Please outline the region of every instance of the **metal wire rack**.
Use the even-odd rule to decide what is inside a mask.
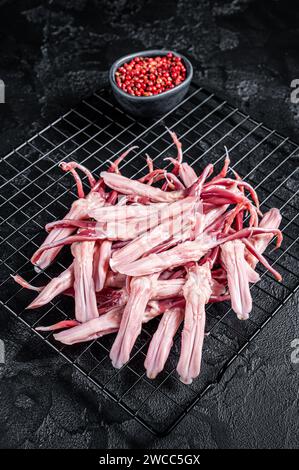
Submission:
[[[223,99],[193,83],[188,95],[180,105],[157,121],[148,124],[136,121],[117,107],[107,90],[102,90],[85,100],[2,159],[0,176],[1,186],[0,198],[1,206],[1,249],[0,298],[2,305],[31,329],[83,374],[99,389],[155,435],[164,435],[171,431],[213,385],[217,383],[230,364],[237,358],[298,288],[298,206],[298,177],[296,161],[299,145],[246,115]],[[68,255],[62,254],[55,265],[45,273],[37,274],[28,260],[44,238],[44,224],[64,216],[75,196],[74,188],[70,177],[59,170],[58,163],[63,160],[78,160],[97,174],[107,161],[135,142],[140,149],[123,163],[122,172],[131,177],[144,174],[146,168],[144,156],[147,151],[159,166],[165,157],[175,153],[165,126],[177,133],[183,145],[185,159],[199,170],[209,162],[213,162],[218,170],[224,157],[224,144],[228,148],[234,169],[255,186],[262,201],[262,210],[279,206],[283,216],[284,242],[279,250],[270,249],[266,255],[271,264],[275,264],[283,276],[283,282],[279,283],[265,271],[261,270],[261,281],[252,287],[254,306],[250,319],[245,322],[238,321],[227,303],[211,304],[207,309],[207,336],[205,341],[201,376],[188,387],[179,381],[175,371],[179,350],[179,333],[177,336],[165,369],[155,381],[146,379],[143,366],[146,350],[158,320],[154,320],[145,326],[135,346],[130,361],[120,370],[114,370],[109,361],[109,351],[114,337],[108,336],[92,342],[69,347],[54,343],[51,334],[40,334],[34,330],[35,326],[49,324],[72,316],[73,307],[68,299],[60,297],[38,311],[25,311],[25,307],[32,298],[32,294],[13,283],[10,274],[18,273],[39,284],[61,271],[69,262]]]

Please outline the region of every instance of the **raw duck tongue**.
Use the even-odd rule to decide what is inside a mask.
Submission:
[[[159,373],[163,370],[173,344],[174,337],[184,317],[184,310],[179,307],[171,308],[165,311],[160,321],[157,329],[150,343],[144,365],[147,372],[147,377],[151,379],[155,379]]]
[[[206,321],[205,306],[209,301],[212,291],[212,283],[210,263],[208,262],[201,266],[195,264],[189,268],[186,282],[183,291],[186,302],[184,324],[181,339],[181,351],[177,369],[180,379],[184,383],[189,384],[200,374],[202,353],[205,330],[205,319]]]
[[[259,281],[259,275],[250,267],[245,258],[245,244],[240,240],[235,240],[224,243],[221,247],[221,259],[227,273],[228,286],[230,294],[232,308],[235,312],[240,320],[247,320],[252,309],[252,300],[249,283],[253,283]]]
[[[99,316],[97,307],[97,303],[93,275],[93,258],[95,242],[84,242],[80,243],[74,243],[71,248],[74,259],[73,263],[74,275],[75,308],[75,314],[76,320],[83,323]]]
[[[155,275],[133,278],[130,283],[130,293],[127,304],[124,311],[118,333],[110,352],[110,357],[115,368],[120,368],[129,360],[131,351],[139,334],[140,334],[145,311],[148,303],[151,297],[155,282],[158,278],[158,274],[153,274]]]

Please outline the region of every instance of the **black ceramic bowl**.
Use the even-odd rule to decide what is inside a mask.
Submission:
[[[165,50],[150,50],[134,53],[123,57],[114,62],[109,71],[109,79],[115,98],[122,108],[130,114],[136,117],[143,118],[156,118],[168,112],[180,103],[188,91],[193,75],[193,67],[189,60],[184,56],[176,52]],[[125,92],[118,87],[115,80],[115,74],[118,68],[125,63],[138,56],[148,56],[152,57],[159,56],[165,56],[168,52],[172,52],[173,54],[182,58],[187,71],[186,78],[182,83],[170,90],[164,92],[158,95],[142,97],[133,96]]]

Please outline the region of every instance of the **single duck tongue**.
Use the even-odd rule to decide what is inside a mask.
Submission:
[[[111,349],[110,356],[113,366],[117,368],[120,368],[129,360],[131,351],[137,338],[141,331],[143,319],[147,304],[152,296],[153,284],[156,280],[159,274],[154,274],[156,275],[133,278],[130,284],[130,292],[127,304],[124,311],[118,333]]]
[[[227,273],[228,286],[231,299],[232,308],[235,312],[240,320],[247,320],[252,309],[252,300],[249,283],[253,283],[259,281],[259,275],[250,267],[245,258],[245,244],[240,240],[234,240],[224,243],[221,247],[221,260]]]
[[[74,278],[73,263],[68,268],[59,275],[51,280],[41,291],[35,299],[28,305],[27,309],[33,309],[38,308],[50,302],[54,298],[58,295],[73,287]]]
[[[93,318],[97,318],[99,315],[97,307],[97,303],[93,275],[93,258],[95,242],[83,242],[81,243],[74,243],[71,248],[74,259],[73,263],[74,273],[75,312],[76,320],[83,323]]]
[[[112,189],[117,191],[122,194],[127,195],[143,197],[147,198],[154,202],[173,202],[179,199],[183,199],[185,195],[184,191],[176,191],[166,192],[156,187],[150,186],[140,182],[136,180],[129,179],[124,176],[107,172],[102,172],[100,176],[104,181],[106,185]]]
[[[264,214],[262,219],[259,224],[259,227],[269,229],[278,229],[280,225],[282,218],[279,209],[273,208]],[[274,235],[270,233],[264,233],[266,234],[261,234],[251,238],[249,240],[257,252],[261,254],[265,251],[268,245],[271,241]],[[247,260],[254,270],[259,260],[253,255],[248,253]]]
[[[159,373],[163,370],[173,344],[174,337],[184,317],[184,311],[182,307],[175,307],[166,310],[160,321],[157,329],[150,343],[144,365],[147,372],[147,377],[151,379],[155,379]]]
[[[106,280],[107,275],[109,268],[109,263],[111,255],[112,247],[112,242],[109,240],[103,240],[101,243],[97,241],[95,248],[93,264],[93,271],[95,287],[96,292],[100,292],[104,287]]]
[[[68,345],[95,340],[96,339],[105,335],[117,332],[119,328],[124,309],[124,306],[118,306],[109,310],[95,319],[90,320],[86,323],[78,324],[78,322],[74,321],[75,326],[71,324],[71,320],[69,326],[73,326],[73,327],[54,335],[54,338],[64,344]],[[165,301],[158,302],[156,301],[150,301],[143,316],[143,323],[146,323],[152,319],[162,314],[169,305],[169,302]],[[37,329],[46,331],[58,329],[57,325],[53,325],[49,327],[38,327]],[[61,322],[58,327],[67,327],[65,326],[61,326]]]
[[[189,384],[199,375],[200,371],[205,328],[205,306],[208,302],[212,292],[212,281],[211,276],[210,263],[208,262],[201,266],[195,264],[189,268],[186,284],[183,289],[184,296],[186,301],[184,324],[181,339],[181,351],[177,369],[180,379],[184,383]]]
[[[92,319],[86,322],[73,327],[69,329],[58,333],[54,335],[54,338],[64,344],[70,345],[82,342],[91,341],[105,335],[113,333],[117,331],[120,323],[123,310],[123,306],[119,306],[112,309],[97,318]]]

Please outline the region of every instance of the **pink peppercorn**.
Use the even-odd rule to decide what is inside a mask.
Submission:
[[[117,69],[115,76],[117,86],[127,93],[137,96],[150,96],[160,94],[177,86],[185,80],[186,76],[186,69],[181,58],[169,52],[166,56],[160,57],[138,57],[134,58],[128,63],[126,63]]]

